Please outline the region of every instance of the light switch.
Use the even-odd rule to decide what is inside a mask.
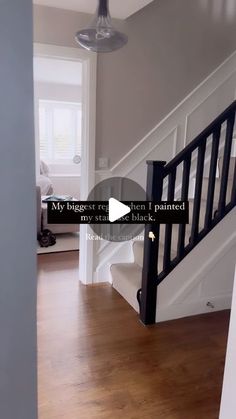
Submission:
[[[99,169],[108,169],[109,165],[109,161],[108,158],[104,157],[101,157],[98,159],[98,163]]]

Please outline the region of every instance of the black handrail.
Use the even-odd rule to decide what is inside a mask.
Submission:
[[[176,257],[171,258],[172,235],[172,224],[167,224],[165,230],[164,253],[162,263],[163,269],[159,274],[158,269],[160,224],[154,224],[146,225],[145,230],[142,287],[137,294],[140,307],[140,319],[145,324],[151,324],[155,322],[156,310],[157,287],[165,278],[196,245],[215,227],[236,204],[236,164],[235,168],[230,202],[226,203],[226,198],[228,183],[229,168],[235,120],[236,106],[236,100],[189,144],[167,164],[159,161],[148,162],[147,185],[147,200],[162,201],[163,187],[167,182],[167,199],[171,201],[175,200],[175,194],[176,174],[179,167],[182,171],[181,200],[188,200],[192,160],[193,153],[197,150],[197,159],[195,191],[194,196],[190,242],[185,246],[186,225],[179,225]],[[202,189],[207,146],[211,142],[211,150],[205,218],[203,230],[199,231],[199,222],[202,198]],[[220,189],[217,211],[213,214],[216,173],[222,133],[222,125],[227,122],[224,145],[223,160]],[[150,231],[154,232],[156,240],[152,242],[149,238]]]
[[[165,166],[165,170],[167,174],[174,166],[177,167],[184,160],[185,160],[186,155],[191,153],[198,148],[199,145],[204,138],[208,137],[214,132],[217,127],[222,125],[227,119],[231,113],[235,113],[236,107],[236,99],[232,104],[223,111],[214,121],[210,123],[208,127],[206,128],[193,140],[180,152]]]

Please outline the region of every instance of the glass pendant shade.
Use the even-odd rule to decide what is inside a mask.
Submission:
[[[108,0],[99,0],[99,3],[96,16],[90,26],[86,29],[79,31],[76,35],[76,41],[84,48],[91,51],[96,52],[111,52],[116,50],[124,46],[128,41],[128,37],[124,34],[118,31],[113,27],[109,11],[108,4]]]

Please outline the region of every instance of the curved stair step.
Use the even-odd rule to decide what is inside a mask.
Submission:
[[[115,264],[111,266],[111,271],[113,282],[113,288],[139,313],[139,307],[137,299],[137,291],[141,288],[142,274],[142,268],[135,263],[121,263],[119,264]]]

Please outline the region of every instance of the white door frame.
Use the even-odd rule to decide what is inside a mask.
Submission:
[[[82,127],[83,137],[81,163],[81,177],[82,181],[80,187],[80,200],[86,200],[95,183],[95,144],[96,122],[96,91],[97,69],[97,54],[89,52],[80,48],[73,48],[44,44],[34,43],[34,56],[49,57],[51,58],[78,61],[82,63],[82,78],[83,82],[82,101],[83,116]],[[93,278],[94,264],[92,263],[94,250],[93,241],[87,239],[90,229],[89,225],[80,225],[80,253],[79,276],[80,281],[85,284],[89,284],[93,283]]]

